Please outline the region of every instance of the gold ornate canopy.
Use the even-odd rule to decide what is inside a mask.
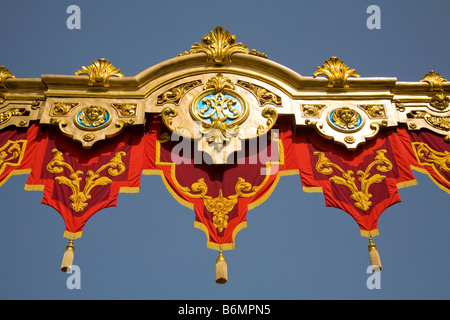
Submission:
[[[110,62],[103,58],[81,68],[72,75],[45,75],[37,79],[18,79],[5,67],[0,67],[0,99],[1,104],[0,129],[11,125],[27,127],[31,120],[58,127],[62,133],[81,143],[86,148],[91,148],[96,142],[116,135],[127,126],[143,126],[146,113],[160,114],[168,128],[182,132],[186,128],[192,138],[211,127],[220,128],[224,131],[234,126],[240,128],[239,138],[248,138],[270,129],[278,114],[294,116],[296,127],[313,127],[324,137],[342,145],[349,150],[354,150],[368,139],[375,137],[380,129],[406,124],[409,130],[418,130],[425,128],[449,139],[450,132],[449,117],[449,82],[432,69],[419,82],[400,82],[395,78],[379,78],[362,77],[336,57],[332,57],[316,68],[312,76],[303,76],[268,59],[266,55],[237,42],[235,36],[218,26],[190,49],[173,58],[148,69],[133,77],[126,77]],[[225,94],[229,92],[235,94],[243,108],[241,117],[232,123],[216,120],[206,124],[205,118],[195,112],[193,98],[201,99],[211,92]],[[81,112],[85,116],[88,111],[109,117],[107,121],[92,121],[86,116],[81,120],[74,117]],[[198,133],[193,131],[190,121],[197,120],[205,124]],[[225,100],[209,102],[226,105]],[[192,107],[181,110],[186,103]],[[214,150],[220,149],[216,142]],[[225,135],[223,139],[233,139]]]
[[[301,172],[304,191],[319,191],[348,198],[340,203],[326,203],[354,213],[362,234],[371,237],[378,234],[375,221],[384,208],[398,201],[397,188],[411,183],[411,174],[397,174],[402,170],[407,171],[395,155],[396,147],[407,141],[417,168],[428,173],[448,192],[449,156],[448,147],[434,147],[450,142],[450,83],[432,69],[418,82],[403,82],[391,77],[363,77],[337,57],[331,57],[306,77],[268,59],[267,55],[238,42],[235,35],[218,26],[187,51],[133,76],[126,76],[108,60],[102,58],[70,75],[44,75],[35,79],[18,79],[5,67],[0,67],[0,132],[12,128],[30,128],[34,125],[46,127],[71,139],[82,151],[91,150],[96,151],[100,141],[109,140],[117,148],[106,157],[104,166],[88,170],[84,191],[79,183],[81,174],[69,160],[70,150],[64,154],[54,146],[45,146],[52,152],[43,174],[37,180],[54,180],[72,191],[69,210],[78,218],[89,204],[91,188],[105,186],[112,189],[123,190],[138,187],[115,179],[126,179],[137,142],[123,147],[116,138],[133,129],[155,133],[148,139],[153,163],[142,171],[160,173],[166,185],[180,202],[206,214],[196,216],[196,225],[207,233],[209,246],[220,249],[219,265],[223,263],[222,249],[233,248],[234,235],[246,226],[245,213],[248,207],[254,207],[269,195],[281,174],[267,174],[263,180],[250,183],[241,176],[229,183],[235,188],[226,196],[222,187],[213,186],[211,181],[199,177],[183,186],[179,183],[175,165],[164,158],[164,152],[171,148],[168,133],[184,138],[210,157],[212,166],[203,170],[224,170],[230,155],[240,152],[246,142],[268,135],[280,156],[276,164],[284,173]],[[353,152],[368,153],[355,177],[351,161],[346,158]],[[424,142],[421,132],[429,133],[439,141],[432,145]],[[72,242],[81,233],[75,228],[67,233]],[[310,163],[300,157],[289,164],[289,158],[309,154]],[[385,198],[370,190],[385,187]],[[12,155],[21,145],[17,143],[8,149]],[[228,242],[221,242],[224,235],[231,228]],[[9,159],[6,151],[0,157],[3,164]],[[370,239],[370,256],[375,256],[373,243]],[[71,173],[71,179],[53,174]],[[16,152],[15,159],[21,159],[25,153]],[[275,127],[282,132],[279,136],[272,134]],[[247,168],[235,174],[242,175],[251,171]],[[366,221],[372,209],[374,213],[372,221]],[[268,162],[263,169],[270,169],[274,162]],[[71,241],[67,251],[74,253]],[[214,197],[206,193],[215,191]],[[235,216],[242,220],[233,221]]]

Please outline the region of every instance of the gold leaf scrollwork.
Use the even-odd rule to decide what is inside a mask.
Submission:
[[[442,77],[437,73],[433,70],[431,70],[422,78],[421,82],[427,82],[429,85],[429,91],[443,91],[442,85],[443,81],[448,81]]]
[[[281,104],[281,97],[278,96],[274,93],[260,86],[250,83],[250,82],[238,80],[237,84],[245,88],[251,92],[256,96],[259,101],[261,106],[262,106],[267,103],[272,103],[278,106],[282,105]]]
[[[313,75],[315,77],[319,75],[325,75],[328,79],[328,83],[327,87],[344,88],[349,88],[348,81],[348,77],[354,77],[358,78],[361,76],[355,72],[355,69],[352,69],[345,65],[343,61],[336,57],[330,57],[322,66],[317,68]]]
[[[437,169],[441,170],[439,171],[450,173],[450,152],[446,151],[442,152],[439,152],[429,147],[426,143],[420,142],[412,142],[411,144],[417,160],[420,165],[425,166],[431,166],[436,173],[440,174]]]
[[[178,113],[176,109],[172,107],[167,107],[163,109],[161,113],[161,117],[165,125],[169,128],[173,127],[172,126],[172,119],[178,115]]]
[[[385,118],[386,116],[384,105],[380,104],[382,105],[357,105],[362,109],[368,114],[370,118]]]
[[[0,113],[0,125],[1,125],[7,122],[14,116],[21,116],[25,114],[26,113],[26,109],[22,108],[14,108]]]
[[[7,166],[19,166],[23,157],[25,150],[27,142],[26,140],[18,140],[14,141],[8,140],[0,149],[0,174],[2,174]]]
[[[121,104],[117,103],[113,103],[112,106],[113,107],[118,110],[119,113],[121,117],[131,117],[136,116],[137,108],[137,104],[129,103],[125,103]]]
[[[377,151],[373,162],[369,164],[364,171],[360,170],[357,171],[358,179],[360,183],[360,188],[359,190],[355,182],[354,172],[351,170],[344,171],[341,167],[333,163],[327,158],[323,152],[313,152],[314,155],[318,156],[318,160],[315,167],[318,172],[325,175],[331,175],[336,168],[340,172],[341,176],[335,175],[329,178],[329,181],[336,184],[343,185],[350,189],[351,193],[350,198],[355,202],[354,206],[366,212],[371,207],[372,203],[370,200],[372,195],[369,191],[370,186],[375,183],[379,183],[385,180],[386,176],[379,174],[371,175],[370,171],[375,165],[377,171],[384,173],[392,170],[392,163],[385,157],[386,149],[382,149]]]
[[[420,119],[424,119],[426,123],[435,128],[446,131],[450,131],[450,117],[440,116],[434,116],[425,111],[414,110],[409,114],[413,118]]]
[[[55,177],[55,181],[61,184],[65,185],[71,189],[72,193],[73,194],[68,197],[71,202],[70,207],[76,212],[82,212],[88,205],[87,201],[92,197],[90,193],[94,187],[101,186],[107,186],[113,182],[109,177],[99,175],[107,168],[107,173],[113,177],[118,176],[124,172],[126,168],[121,158],[127,154],[122,151],[117,152],[113,158],[106,164],[102,166],[96,171],[88,170],[86,173],[85,184],[82,191],[80,186],[81,176],[85,173],[80,170],[75,171],[70,164],[64,161],[63,153],[56,149],[51,150],[55,154],[52,160],[47,164],[46,169],[49,173],[57,174],[62,173],[66,168],[70,173],[69,177],[63,176],[59,176]]]
[[[89,80],[88,85],[91,86],[100,86],[109,87],[109,78],[113,76],[120,77],[124,77],[123,73],[121,73],[119,69],[115,67],[107,60],[103,58],[100,58],[89,66],[82,66],[81,69],[76,72],[75,75],[80,75],[85,74],[89,76]]]
[[[192,81],[188,82],[166,91],[157,97],[157,101],[156,104],[158,105],[162,105],[169,102],[177,104],[177,106],[184,94],[193,88],[200,85],[202,82],[199,80],[194,80],[196,81]]]
[[[302,104],[301,107],[302,113],[304,117],[311,118],[317,118],[320,114],[323,109],[326,108],[326,105],[322,104]]]
[[[261,113],[263,117],[268,119],[266,122],[266,126],[261,126],[263,125],[258,126],[257,130],[257,134],[260,135],[264,133],[269,131],[272,128],[276,121],[278,117],[278,113],[275,108],[270,107],[266,107]]]
[[[15,77],[6,67],[2,66],[0,66],[0,88],[6,88],[5,81],[8,78],[15,78]]]
[[[180,56],[202,52],[207,53],[207,58],[206,62],[215,62],[219,63],[224,62],[231,62],[231,54],[238,53],[250,54],[267,58],[266,55],[255,50],[249,50],[246,45],[236,42],[236,35],[231,35],[229,31],[218,25],[213,31],[210,31],[208,35],[202,37],[200,44],[198,42],[191,46],[190,52],[185,52],[179,55]]]
[[[74,108],[80,105],[78,104],[80,103],[73,103],[59,102],[55,102],[52,107],[51,111],[50,112],[50,116],[65,116]]]

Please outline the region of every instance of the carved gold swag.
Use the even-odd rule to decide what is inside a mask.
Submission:
[[[355,201],[354,206],[366,212],[371,207],[372,203],[370,200],[373,196],[369,192],[370,186],[375,183],[379,183],[385,180],[386,176],[379,174],[371,175],[370,172],[372,168],[376,165],[376,170],[384,173],[392,170],[392,164],[384,155],[387,151],[383,149],[376,151],[377,155],[372,163],[370,163],[364,171],[360,170],[357,171],[358,179],[359,180],[361,189],[359,190],[355,182],[354,172],[351,170],[344,171],[341,167],[333,163],[325,156],[323,152],[313,152],[314,155],[318,156],[318,160],[315,167],[318,172],[327,175],[331,175],[333,172],[333,168],[337,169],[340,172],[341,176],[335,175],[328,179],[330,180],[328,181],[348,187],[352,193],[349,197]]]
[[[91,198],[90,191],[97,186],[107,186],[113,182],[111,179],[105,176],[100,176],[101,172],[107,168],[108,168],[107,173],[111,176],[117,176],[123,173],[126,168],[121,158],[127,154],[122,151],[116,153],[114,157],[106,164],[102,166],[96,171],[88,170],[86,173],[85,184],[83,190],[81,190],[80,182],[84,173],[83,171],[79,170],[76,171],[64,160],[62,152],[58,151],[56,148],[51,151],[55,154],[52,160],[48,163],[46,168],[48,172],[55,174],[63,172],[65,167],[70,173],[69,178],[62,176],[55,177],[55,181],[68,187],[72,190],[72,195],[68,197],[72,202],[70,205],[73,210],[77,212],[83,211],[88,205],[87,201]]]

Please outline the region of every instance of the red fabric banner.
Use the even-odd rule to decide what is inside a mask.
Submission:
[[[405,133],[392,130],[386,130],[378,134],[377,138],[369,141],[355,151],[348,151],[344,147],[330,143],[311,130],[304,130],[298,132],[295,141],[296,151],[300,175],[304,190],[308,192],[324,192],[326,206],[339,208],[351,215],[358,224],[362,235],[367,237],[378,235],[377,221],[382,212],[390,206],[401,201],[398,192],[398,187],[416,184],[415,179],[410,169],[408,159],[403,156],[408,147],[407,141],[397,136]]]
[[[66,227],[64,236],[73,239],[80,238],[85,224],[90,217],[101,209],[112,206],[116,206],[117,199],[119,192],[138,192],[140,185],[140,181],[142,154],[141,134],[130,130],[116,137],[100,143],[91,150],[87,150],[63,136],[52,128],[48,128],[40,142],[33,169],[27,181],[26,190],[44,190],[42,203],[50,206],[57,210],[64,220]]]
[[[35,154],[36,154],[36,141],[39,131],[39,125],[36,123],[27,128],[23,128],[9,127],[0,132],[0,186],[4,184],[12,175],[23,174],[29,174],[33,166]]]
[[[284,127],[278,130],[278,136],[274,136],[268,140],[266,136],[258,138],[257,148],[251,149],[248,141],[244,148],[245,152],[234,154],[232,163],[221,165],[208,164],[207,156],[194,148],[194,143],[188,138],[183,141],[177,136],[171,135],[156,117],[149,121],[148,133],[145,138],[144,174],[160,174],[167,187],[174,197],[182,203],[195,211],[195,221],[194,226],[204,231],[207,236],[207,246],[212,249],[225,250],[235,249],[234,238],[239,231],[247,226],[246,217],[247,210],[256,206],[262,202],[268,197],[275,186],[281,174],[286,174],[289,167],[285,162],[282,139],[292,132]],[[185,148],[180,149],[182,143]]]
[[[413,168],[418,171],[427,174],[436,185],[448,193],[450,193],[450,143],[445,142],[444,137],[423,129],[422,131],[409,131],[409,138],[411,142],[410,155],[410,161]]]

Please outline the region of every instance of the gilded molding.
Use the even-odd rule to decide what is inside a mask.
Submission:
[[[2,66],[0,66],[0,88],[6,88],[5,80],[9,78],[15,78],[15,77],[6,67]]]
[[[328,79],[328,83],[327,87],[334,88],[349,88],[348,81],[348,77],[354,77],[358,78],[361,76],[355,72],[355,69],[352,69],[345,65],[343,61],[336,57],[330,57],[321,67],[317,67],[316,71],[312,74],[315,78],[319,75],[325,75]]]
[[[119,69],[115,67],[107,60],[103,58],[101,58],[95,61],[89,66],[83,66],[74,74],[78,76],[84,74],[89,76],[89,80],[88,85],[91,86],[100,86],[109,87],[109,81],[108,81],[111,76],[122,77],[124,76]]]
[[[235,53],[241,53],[254,55],[266,58],[268,57],[264,53],[257,52],[255,49],[249,50],[246,45],[236,42],[236,35],[231,35],[229,31],[218,25],[213,31],[210,31],[208,35],[202,37],[201,42],[192,45],[189,52],[186,51],[179,55],[180,56],[202,52],[207,53],[207,58],[206,62],[214,62],[218,63],[227,62],[231,62],[231,55]]]

